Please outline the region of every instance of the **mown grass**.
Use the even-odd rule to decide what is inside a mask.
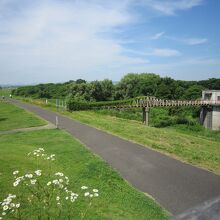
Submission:
[[[164,128],[146,127],[139,121],[135,120],[131,120],[131,113],[128,113],[123,116],[123,111],[118,111],[117,117],[113,116],[116,114],[112,111],[108,113],[106,109],[103,111],[73,111],[75,112],[60,111],[60,113],[77,120],[121,137],[154,149],[174,157],[178,159],[214,172],[220,174],[220,131],[210,131],[197,124],[191,125],[184,124],[169,126]],[[164,110],[167,116],[167,110],[161,109],[159,112],[162,118]],[[56,107],[48,106],[50,110],[56,111]],[[136,118],[139,118],[140,113],[137,112]],[[32,104],[37,104],[32,100]],[[40,105],[43,107],[48,107],[45,105]],[[153,111],[154,115],[157,111],[157,110]]]
[[[8,97],[9,97],[9,96],[11,93],[11,89],[9,88],[4,88],[0,89],[0,98],[3,96]]]
[[[199,134],[195,135],[189,132],[183,132],[178,129],[172,128],[161,128],[147,127],[141,124],[140,122],[123,119],[106,115],[101,115],[95,112],[89,111],[79,111],[77,112],[67,113],[67,115],[75,119],[98,128],[114,134],[137,143],[144,145],[168,154],[173,156],[179,159],[215,172],[216,173],[220,174],[220,144],[218,138],[216,140],[216,135],[208,137],[200,135]]]
[[[26,111],[11,104],[4,102],[0,102],[0,131],[11,130],[11,129],[22,128],[39,126],[47,124],[45,123],[47,122],[43,120]]]
[[[39,147],[43,147],[49,153],[56,154],[56,160],[52,168],[52,172],[62,172],[70,178],[70,188],[74,191],[80,191],[80,186],[85,185],[99,189],[100,195],[93,203],[87,214],[85,219],[166,219],[168,215],[164,210],[151,199],[147,197],[142,193],[137,191],[131,186],[115,171],[106,163],[86,149],[87,148],[63,131],[53,129],[55,130],[46,130],[27,132],[23,132],[7,135],[0,135],[0,189],[0,200],[5,197],[8,193],[13,191],[12,182],[12,171],[17,170],[26,173],[36,170],[36,161],[28,159],[27,153]],[[73,204],[73,205],[76,212],[72,219],[80,219],[80,213],[89,205],[85,200],[81,200]],[[45,164],[41,164],[37,167],[43,171],[41,172],[46,172]],[[65,219],[64,215],[61,219]]]

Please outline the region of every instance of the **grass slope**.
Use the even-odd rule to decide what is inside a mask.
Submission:
[[[139,122],[113,117],[106,115],[102,115],[92,111],[79,111],[77,112],[67,113],[67,115],[75,119],[87,124],[91,125],[119,136],[121,137],[152,148],[174,156],[175,157],[188,162],[195,165],[208,169],[216,173],[220,174],[220,150],[219,135],[210,136],[203,136],[202,133],[197,133],[194,131],[186,131],[186,129],[175,129],[175,127],[167,129],[168,128],[159,128],[147,127],[143,125]]]
[[[46,123],[45,121],[24,110],[13,105],[5,102],[0,102],[0,131],[11,130],[11,129],[22,128],[38,126],[45,125]]]
[[[18,170],[22,173],[29,173],[36,169],[41,169],[42,173],[57,172],[62,172],[70,178],[70,189],[76,192],[80,192],[80,186],[85,185],[99,189],[100,196],[92,203],[86,214],[84,219],[153,219],[160,220],[168,218],[169,214],[154,201],[135,189],[130,185],[114,170],[105,162],[90,152],[84,145],[62,130],[53,129],[51,130],[44,130],[24,132],[20,132],[13,134],[0,134],[0,201],[10,193],[16,193],[16,188],[12,186],[13,180],[12,172]],[[8,103],[0,103],[1,115],[6,114],[14,119],[10,125],[10,129],[18,128],[26,121],[26,127],[30,114]],[[45,161],[39,164],[34,160],[26,156],[28,153],[42,146],[48,154],[56,154],[56,159],[50,168]],[[81,214],[88,206],[88,201],[81,199],[73,204],[75,212],[74,219],[81,219]],[[31,125],[36,125],[39,121],[35,117],[31,115]],[[32,215],[31,219],[36,219],[33,214],[34,210],[25,209],[29,214],[29,218]],[[68,213],[64,211],[65,214],[58,219],[68,219]],[[4,128],[8,122],[3,119],[1,126]],[[25,194],[24,188],[21,188],[22,194]],[[29,207],[22,203],[20,207]]]
[[[100,112],[90,111],[75,111],[71,113],[69,112],[60,110],[59,113],[87,124],[129,140],[146,146],[172,156],[176,158],[194,165],[207,169],[216,173],[216,174],[220,174],[220,131],[211,131],[197,125],[193,126],[181,125],[175,125],[164,128],[146,127],[141,122],[135,121],[140,118],[140,114],[136,110],[134,120],[131,120],[131,114],[124,114],[122,110],[116,114],[112,111],[108,112],[105,110]],[[34,104],[40,105],[40,106],[51,110],[56,111],[55,107],[48,105],[28,99],[19,97],[20,100]],[[132,119],[135,114],[132,113]]]
[[[52,154],[56,154],[56,160],[52,172],[61,171],[70,178],[71,188],[76,191],[80,191],[80,186],[84,185],[88,185],[99,189],[101,195],[95,201],[90,209],[89,209],[85,219],[147,219],[151,220],[156,219],[165,219],[169,216],[164,210],[151,199],[145,196],[143,193],[139,192],[132,187],[115,171],[106,163],[93,154],[84,146],[74,139],[64,131],[53,129],[55,130],[46,130],[27,132],[20,132],[15,134],[5,135],[0,135],[0,189],[0,200],[9,192],[11,192],[12,186],[9,184],[12,180],[12,171],[17,170],[27,172],[36,168],[36,162],[27,158],[25,155],[29,152],[39,147],[44,147],[47,152]],[[75,204],[78,213],[86,207],[86,202],[82,200]],[[45,171],[46,167],[42,163],[39,168]],[[75,219],[79,219],[79,218],[76,213]]]

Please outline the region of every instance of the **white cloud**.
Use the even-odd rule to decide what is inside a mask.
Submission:
[[[150,38],[152,40],[156,40],[162,37],[165,33],[166,32],[161,32],[157,33]]]
[[[166,36],[167,39],[173,40],[187,45],[193,45],[191,46],[196,45],[204,44],[208,42],[208,39],[206,38],[182,38],[181,36],[181,38],[169,36]]]
[[[183,39],[183,43],[184,42],[189,45],[197,45],[207,43],[208,39],[204,38],[190,38],[188,39]]]
[[[158,48],[154,49],[152,53],[149,54],[155,56],[167,57],[176,56],[180,56],[181,54],[178,50],[166,48]]]
[[[67,2],[51,1],[47,2],[41,1],[35,5],[26,5],[18,12],[18,16],[9,18],[0,23],[0,63],[2,71],[5,75],[4,77],[9,79],[8,74],[16,74],[17,79],[19,74],[23,75],[25,79],[33,80],[37,81],[41,78],[48,81],[54,76],[53,80],[59,81],[79,77],[77,74],[82,74],[81,77],[90,78],[86,74],[90,74],[96,72],[104,66],[119,65],[117,66],[136,65],[149,62],[143,58],[130,57],[125,54],[125,50],[121,43],[113,38],[111,34],[114,30],[124,25],[130,24],[132,20],[130,15],[127,11],[126,5],[117,3],[110,4],[97,3],[94,1],[83,1]]]
[[[176,11],[183,10],[187,10],[200,5],[203,3],[203,0],[165,0],[143,0],[142,3],[161,13],[164,15],[175,15]]]

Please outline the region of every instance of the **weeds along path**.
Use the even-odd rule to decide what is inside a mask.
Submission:
[[[164,207],[173,214],[178,214],[204,201],[220,195],[220,176],[216,175],[212,173],[181,162],[163,154],[134,143],[128,141],[86,125],[79,122],[33,105],[20,102],[16,100],[10,100],[15,104],[36,114],[46,120],[54,124],[58,115],[59,120],[59,127],[64,129],[85,144],[92,151],[101,157],[113,167],[120,172],[123,177],[135,187],[141,191],[147,193],[153,197]]]

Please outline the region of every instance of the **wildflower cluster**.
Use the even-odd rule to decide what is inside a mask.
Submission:
[[[14,171],[13,173],[15,180],[15,182],[13,184],[14,187],[16,187],[22,182],[26,182],[24,183],[28,186],[29,185],[35,185],[37,181],[37,179],[36,178],[40,176],[41,176],[42,172],[41,170],[37,170],[32,174],[33,173],[28,173],[22,176],[17,177],[17,173],[18,175],[19,171]]]
[[[15,195],[9,194],[7,198],[0,202],[0,208],[2,208],[2,213],[0,212],[0,220],[4,219],[4,216],[10,213],[15,217],[15,219],[20,219],[23,214],[21,213],[29,208],[26,208],[35,206],[39,210],[35,213],[44,213],[44,215],[48,215],[47,217],[54,214],[54,207],[53,206],[55,203],[59,209],[55,209],[55,210],[59,211],[59,215],[64,210],[60,207],[67,207],[67,206],[71,209],[72,205],[79,197],[82,198],[84,197],[89,198],[98,197],[99,195],[97,189],[90,189],[86,186],[81,186],[82,193],[78,194],[69,189],[69,185],[70,181],[68,176],[61,172],[57,172],[53,174],[41,170],[39,169],[34,171],[21,174],[20,170],[15,170],[13,173],[14,180],[13,182],[14,190],[17,190],[17,197]],[[51,161],[55,160],[54,156],[56,155],[52,154],[48,156],[45,152],[43,148],[39,148],[28,154],[34,156],[39,162],[38,158]],[[19,196],[19,201],[23,202],[27,201],[23,207],[25,207],[24,209],[19,208],[19,211],[15,211],[20,207],[20,203],[13,201]],[[90,199],[89,207],[92,205],[91,201]],[[36,217],[41,219],[41,217],[40,216]],[[86,215],[84,213],[82,216]],[[17,217],[19,213],[19,218]]]
[[[51,155],[46,154],[44,148],[39,148],[35,150],[32,150],[34,151],[28,153],[28,156],[30,156],[42,158],[45,160],[49,160],[54,161],[55,159],[55,154],[51,154]]]
[[[85,197],[90,197],[90,198],[94,197],[98,197],[99,196],[98,191],[99,193],[98,189],[92,189],[89,193],[88,188],[87,186],[82,186],[81,189],[86,191],[84,194]]]
[[[8,214],[15,212],[15,210],[19,208],[20,207],[20,203],[14,203],[16,202],[12,201],[16,199],[16,195],[9,194],[1,203],[0,201],[0,205],[2,210],[0,217],[0,219],[4,219],[2,218]]]

